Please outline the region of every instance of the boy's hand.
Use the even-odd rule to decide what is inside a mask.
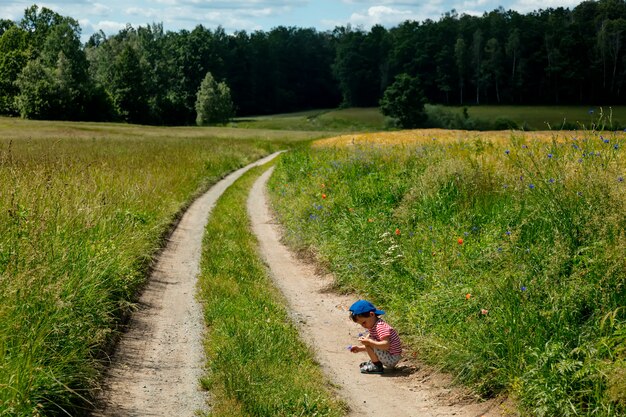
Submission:
[[[362,346],[356,346],[350,345],[348,348],[349,351],[353,353],[357,353],[365,350],[366,349]]]
[[[370,346],[372,340],[367,336],[362,336],[364,337],[359,337],[359,342],[366,346]]]

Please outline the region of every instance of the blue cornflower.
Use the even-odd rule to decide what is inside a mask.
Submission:
[[[510,150],[508,148],[506,151],[505,149],[505,154],[509,155],[510,154]]]
[[[621,176],[617,178],[618,182],[624,182],[624,177]]]
[[[579,163],[582,163],[583,161],[582,157],[581,159],[580,157],[578,160]]]
[[[588,114],[592,115],[594,113],[594,109],[592,108],[591,107],[588,111]]]
[[[616,151],[619,147],[619,145],[618,144],[614,144],[613,147]]]
[[[555,179],[551,178],[549,180],[550,183],[554,183],[555,181]]]
[[[522,145],[523,150],[524,149],[527,149],[529,147],[526,145]]]
[[[577,191],[577,195],[580,197],[584,196],[583,195],[583,193],[579,191],[578,193]]]
[[[551,154],[550,152],[547,156],[549,157],[547,158],[552,158],[553,156],[552,152]]]
[[[504,233],[508,236],[512,235],[511,234],[511,231],[509,230],[508,230]]]
[[[530,185],[529,183],[529,188],[532,189],[536,188],[535,187],[535,185],[531,183]]]
[[[610,141],[609,139],[603,139],[603,142],[608,144]]]
[[[527,289],[527,287],[525,286],[521,286],[521,291],[526,291]]]
[[[575,149],[579,149],[579,146],[575,144],[574,144],[571,146]]]

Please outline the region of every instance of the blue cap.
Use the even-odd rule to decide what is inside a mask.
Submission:
[[[373,312],[377,315],[381,315],[385,314],[385,311],[376,309],[374,305],[368,301],[364,300],[358,300],[348,309],[352,314],[357,315],[365,313]]]

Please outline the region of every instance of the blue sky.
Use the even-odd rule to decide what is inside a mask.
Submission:
[[[507,10],[511,9],[523,13],[551,7],[574,7],[582,0],[424,0],[420,1],[402,0],[203,0],[86,0],[58,0],[41,2],[14,0],[0,0],[0,17],[17,21],[23,17],[24,10],[33,4],[47,7],[62,15],[75,18],[81,25],[84,41],[95,31],[102,30],[108,35],[117,32],[128,24],[137,27],[156,22],[162,22],[166,31],[190,30],[199,24],[214,30],[220,25],[229,33],[239,30],[250,32],[257,30],[268,31],[277,26],[313,27],[321,31],[332,29],[336,26],[350,25],[368,30],[374,23],[390,27],[406,20],[422,21],[429,18],[437,21],[441,15],[454,9],[460,14],[482,15],[501,6]]]

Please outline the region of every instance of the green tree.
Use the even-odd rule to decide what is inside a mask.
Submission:
[[[55,75],[53,70],[43,64],[39,58],[28,62],[18,77],[16,83],[20,92],[16,98],[16,105],[21,116],[25,118],[40,119],[47,119],[51,117],[58,105],[57,86],[55,80]]]
[[[380,103],[381,110],[383,115],[391,117],[397,120],[400,126],[404,128],[412,128],[419,127],[427,118],[424,106],[426,101],[424,95],[419,79],[416,77],[412,77],[405,73],[396,76],[394,83],[389,86],[385,91]]]
[[[197,94],[196,107],[197,116],[196,121],[198,125],[224,124],[234,115],[234,107],[232,101],[229,87],[223,82],[218,83],[210,72],[208,72],[201,84]]]
[[[0,37],[0,114],[17,114],[18,110],[15,104],[15,98],[18,94],[19,90],[15,82],[28,61],[29,52],[26,37],[27,33],[22,29],[14,25],[8,28]]]

